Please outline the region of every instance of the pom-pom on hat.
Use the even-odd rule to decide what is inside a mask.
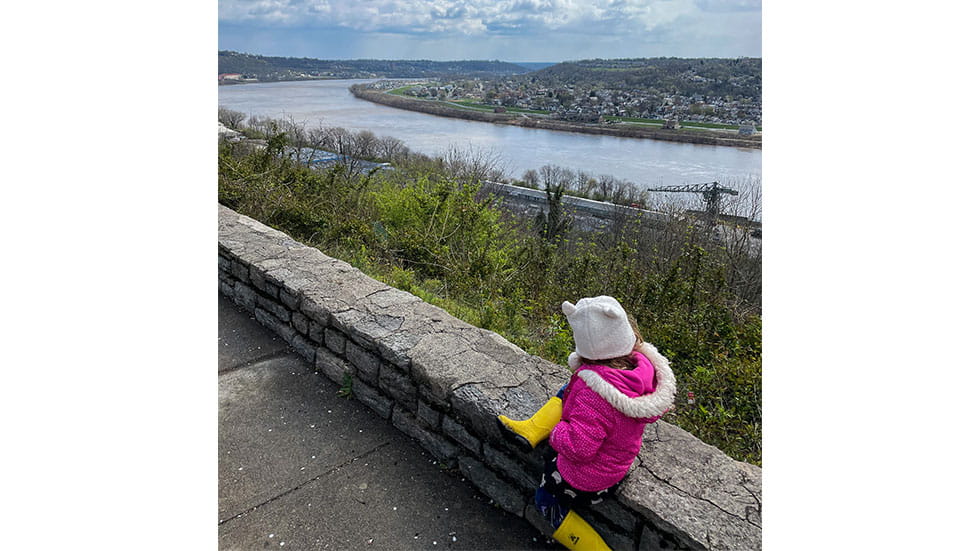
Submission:
[[[582,298],[575,304],[565,301],[561,307],[572,328],[577,353],[580,357],[595,360],[611,359],[627,355],[633,350],[636,342],[636,336],[625,311],[616,299],[608,296],[600,296],[592,298]]]

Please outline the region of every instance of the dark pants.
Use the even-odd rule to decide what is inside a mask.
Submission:
[[[535,499],[536,508],[556,529],[562,523],[570,510],[581,510],[601,503],[604,498],[616,490],[620,482],[609,488],[595,492],[588,492],[574,488],[564,481],[557,469],[557,455],[552,452],[550,458],[546,460],[540,485],[536,492]]]

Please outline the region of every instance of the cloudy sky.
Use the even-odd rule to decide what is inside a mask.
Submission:
[[[223,0],[219,0],[218,48],[256,54],[334,59],[364,58],[453,60],[458,59],[496,59],[510,61],[560,61],[577,59],[674,56],[681,57],[761,57],[761,0]]]

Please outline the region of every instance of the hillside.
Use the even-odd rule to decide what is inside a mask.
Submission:
[[[218,73],[239,73],[248,78],[254,78],[260,81],[277,81],[316,78],[422,78],[493,77],[517,75],[529,72],[528,68],[510,63],[498,61],[466,60],[445,62],[424,60],[324,60],[309,58],[271,57],[228,51],[218,51]]]
[[[515,64],[533,71],[537,71],[557,64],[553,62],[515,62]]]

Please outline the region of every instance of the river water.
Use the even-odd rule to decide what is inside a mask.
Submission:
[[[500,166],[509,177],[520,177],[526,170],[550,164],[596,175],[606,174],[634,182],[642,189],[652,186],[692,184],[716,181],[742,191],[761,185],[761,150],[670,142],[535,129],[442,117],[388,107],[355,98],[347,89],[351,85],[372,80],[323,80],[219,86],[219,105],[249,115],[288,118],[308,126],[336,126],[355,131],[369,130],[380,136],[388,135],[402,140],[411,150],[429,155],[440,155],[451,145],[496,156],[501,162]]]

